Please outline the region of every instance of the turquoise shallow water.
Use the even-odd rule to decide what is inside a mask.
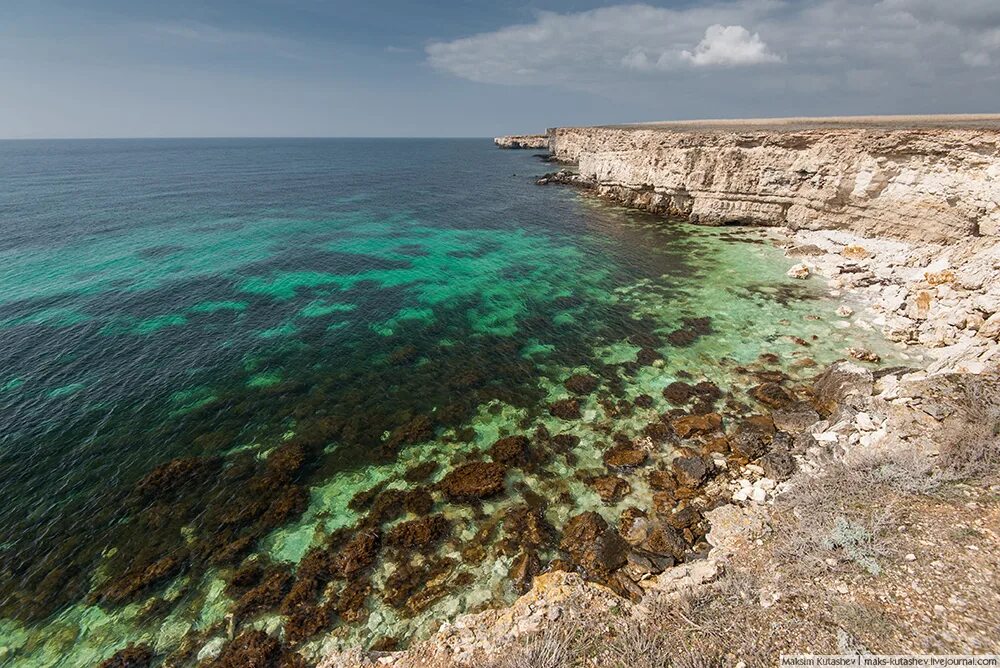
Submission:
[[[338,644],[408,643],[457,613],[511,600],[517,593],[506,576],[514,555],[492,547],[473,559],[469,547],[505,509],[544,498],[544,517],[557,531],[572,513],[596,508],[612,522],[624,506],[648,500],[650,491],[638,480],[627,502],[604,505],[580,472],[603,470],[601,454],[614,430],[634,435],[668,407],[659,394],[666,385],[691,373],[744,397],[739,368],[773,352],[792,373],[802,360],[830,361],[860,341],[891,356],[882,343],[834,325],[834,306],[814,283],[791,281],[781,252],[756,239],[627,212],[558,188],[536,188],[529,177],[544,170],[528,152],[503,152],[480,140],[180,140],[176,141],[0,142],[0,459],[6,502],[0,510],[0,661],[20,665],[91,665],[133,641],[194,662],[199,648],[224,636],[237,593],[225,587],[241,564],[268,562],[289,573],[315,548],[371,516],[356,494],[380,484],[405,492],[432,484],[503,436],[547,431],[579,437],[573,456],[507,471],[504,493],[481,504],[454,504],[434,493],[432,511],[448,519],[449,530],[430,550],[385,550],[354,579],[368,589],[336,592],[347,604],[296,645],[306,656]],[[561,382],[577,372],[595,373],[602,383],[573,422],[549,416],[547,403],[568,396]],[[238,612],[240,624],[289,633],[276,603]],[[403,564],[421,572],[419,588],[435,592],[420,604],[392,599]],[[608,403],[641,395],[653,396],[653,406],[613,416]],[[405,507],[380,522],[382,532],[429,511]],[[434,470],[419,480],[403,477],[420,462]],[[558,556],[553,544],[539,548],[544,560]],[[690,337],[671,337],[684,328],[699,330]]]

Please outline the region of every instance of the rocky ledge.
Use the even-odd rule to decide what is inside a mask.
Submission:
[[[599,193],[632,206],[708,224],[749,224],[807,229],[843,229],[868,236],[891,237],[916,241],[949,242],[966,237],[1000,235],[1000,116],[940,117],[856,121],[847,120],[710,122],[551,129],[548,139],[554,157],[579,164],[580,179],[591,181]]]
[[[549,139],[547,135],[508,135],[494,138],[494,142],[500,149],[549,149]]]

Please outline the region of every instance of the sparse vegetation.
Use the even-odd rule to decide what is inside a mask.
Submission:
[[[498,662],[488,668],[565,668],[579,665],[587,653],[591,642],[591,637],[585,633],[583,624],[575,620],[562,620],[545,626],[537,632],[528,636],[506,648]]]

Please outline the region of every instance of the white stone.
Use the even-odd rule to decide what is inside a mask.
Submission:
[[[852,308],[846,305],[841,305],[836,309],[836,314],[841,317],[850,317],[854,312]]]
[[[767,495],[765,491],[759,487],[755,487],[751,492],[750,499],[756,503],[764,503],[766,499]]]
[[[812,269],[807,263],[799,263],[789,269],[786,274],[789,277],[799,279],[806,279],[811,275]]]
[[[855,417],[855,422],[861,430],[870,431],[876,430],[877,426],[873,421],[871,416],[866,412],[860,412]]]
[[[1000,338],[1000,311],[990,316],[978,329],[978,336],[988,339],[996,340]]]
[[[225,643],[225,638],[220,637],[216,637],[205,644],[199,651],[197,655],[197,660],[200,662],[214,659],[220,655]]]

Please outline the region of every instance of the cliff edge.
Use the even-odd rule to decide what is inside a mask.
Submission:
[[[600,127],[556,128],[549,131],[549,145],[555,158],[579,164],[580,178],[591,181],[599,194],[629,205],[708,224],[738,223],[808,229],[842,229],[868,236],[892,237],[915,241],[946,242],[969,236],[1000,236],[1000,115],[974,116],[887,117],[683,122]]]
[[[540,135],[518,135],[502,136],[494,138],[494,143],[501,149],[549,149],[549,139],[547,135],[542,134]]]

